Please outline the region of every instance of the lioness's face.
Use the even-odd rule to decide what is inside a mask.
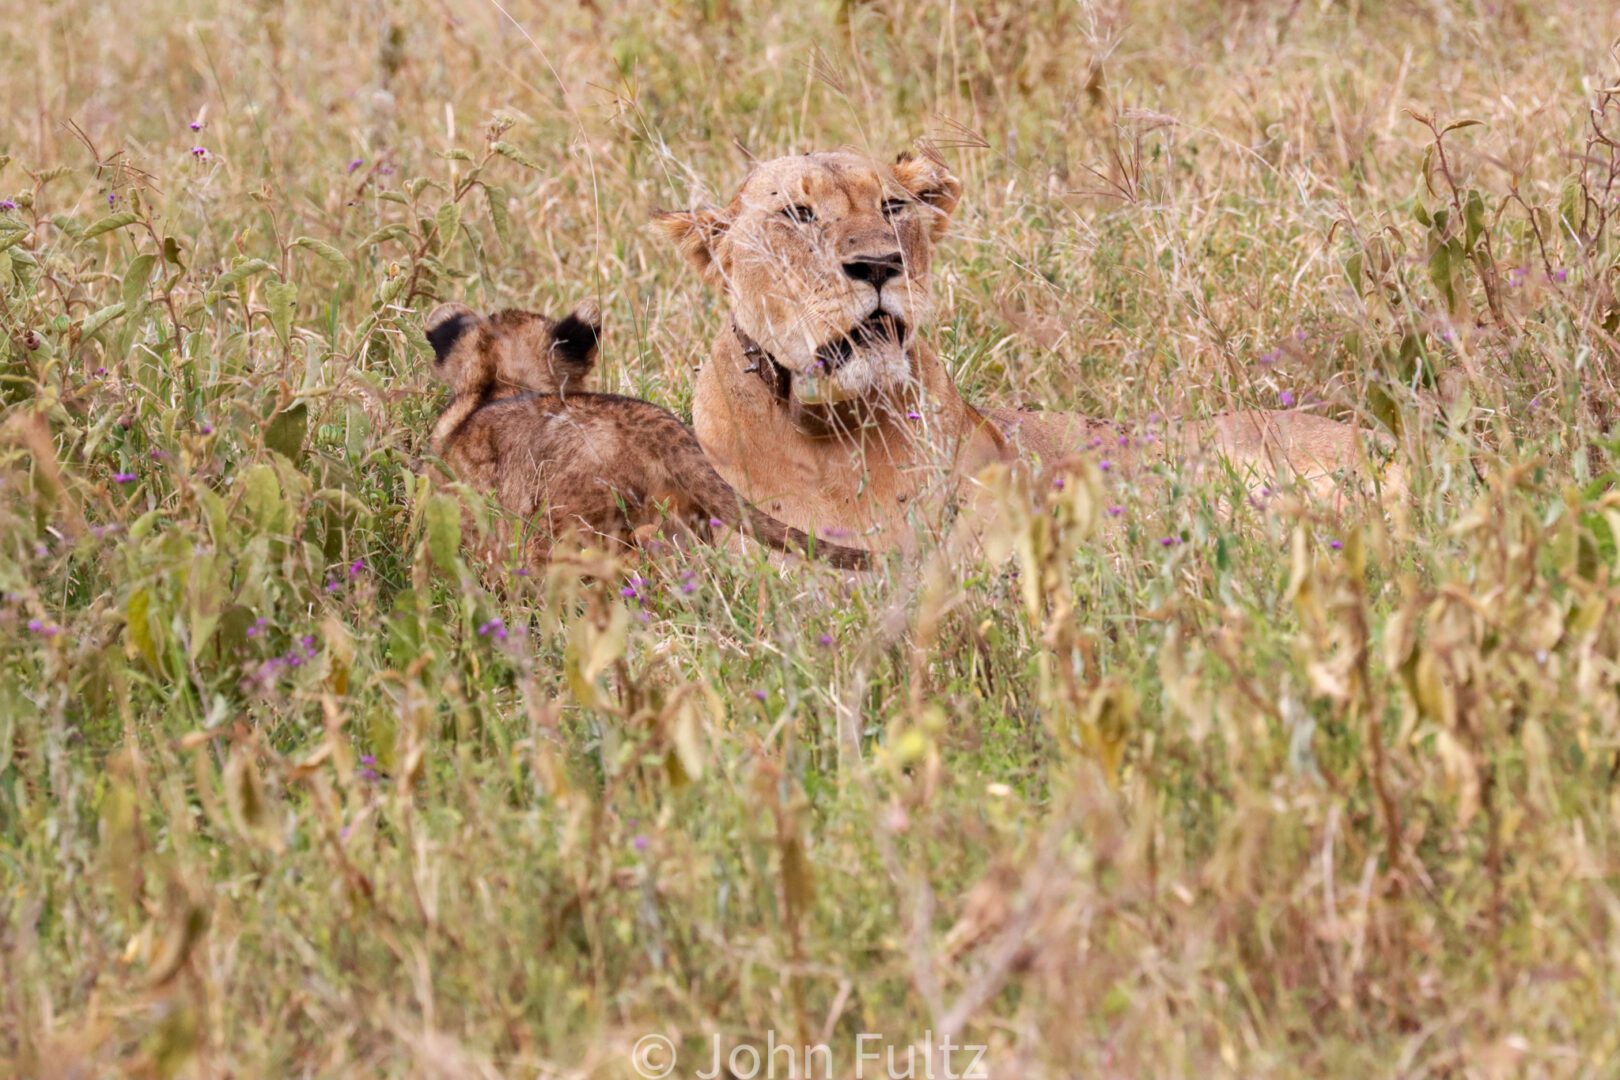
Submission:
[[[792,393],[805,405],[835,404],[896,389],[913,377],[907,350],[914,336],[932,317],[930,266],[932,248],[957,201],[961,186],[936,159],[904,157],[892,168],[853,153],[822,153],[773,159],[757,166],[725,209],[661,215],[657,221],[712,283],[725,290],[738,327],[792,374]]]

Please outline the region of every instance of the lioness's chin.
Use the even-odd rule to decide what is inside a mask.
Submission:
[[[792,394],[799,403],[813,406],[836,405],[862,398],[872,398],[903,387],[909,377],[909,369],[904,350],[898,346],[866,350],[850,358],[833,371],[813,370],[795,374],[792,381]]]

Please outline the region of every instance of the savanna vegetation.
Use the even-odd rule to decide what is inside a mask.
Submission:
[[[633,1076],[642,1036],[669,1037],[685,1077],[731,1047],[827,1043],[848,1076],[859,1032],[899,1049],[939,1037],[986,1045],[985,1076],[1620,1075],[1620,238],[1620,10],[1604,0],[1280,0],[759,3],[743,0],[456,4],[66,0],[7,8],[0,51],[0,1073],[23,1076]],[[980,557],[861,580],[728,547],[571,555],[541,573],[479,571],[461,553],[485,506],[433,465],[425,441],[440,402],[420,319],[440,299],[561,312],[589,297],[605,311],[604,382],[682,412],[723,311],[645,225],[652,210],[724,199],[754,157],[847,144],[887,158],[921,136],[945,156],[967,192],[939,258],[937,344],[971,398],[1126,418],[1304,405],[1393,433],[1412,489],[1389,506],[1324,507],[1214,471],[1130,489],[1088,467],[1060,491],[987,476],[1006,511]]]

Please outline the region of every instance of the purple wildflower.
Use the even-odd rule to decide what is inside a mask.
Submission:
[[[360,761],[363,766],[372,767],[376,766],[376,757],[372,754],[366,754],[361,756]]]
[[[1337,551],[1343,549],[1343,541],[1336,539],[1334,539],[1329,542],[1329,547],[1333,550]]]
[[[1271,366],[1278,362],[1281,358],[1282,354],[1280,349],[1273,348],[1265,353],[1260,358],[1260,364],[1264,366]]]
[[[637,852],[643,852],[647,849],[649,842],[647,837],[642,835],[637,835],[633,840],[633,846]]]
[[[724,523],[722,520],[716,517],[711,517],[709,520],[709,527],[716,529],[723,527]]]
[[[295,654],[288,654],[285,661],[288,665],[295,668],[301,666],[303,659]]]
[[[0,211],[15,211],[18,205],[11,199],[0,199]]]
[[[1306,332],[1303,328],[1295,330],[1295,340],[1301,343],[1305,342],[1309,338]]]
[[[324,591],[329,594],[335,593],[341,589],[341,583],[337,580],[332,578],[328,578],[324,586]]]
[[[115,206],[119,197],[116,193],[110,192],[107,196],[107,201],[109,208]]]
[[[515,572],[517,577],[527,577],[530,575],[530,571],[528,567],[519,567]]]
[[[1111,516],[1119,516],[1123,514],[1124,508],[1119,505],[1112,505],[1108,507],[1106,512]]]
[[[752,695],[757,701],[764,702],[767,700],[767,695],[765,690],[761,689],[756,689],[752,691]]]
[[[356,171],[364,164],[364,158],[355,158],[348,163],[347,170],[348,174],[352,175]]]
[[[478,635],[482,637],[494,634],[504,640],[505,634],[505,623],[500,617],[495,617],[480,626],[477,631]]]
[[[98,366],[92,373],[97,377],[105,376],[107,373],[107,369],[103,366]]]
[[[1109,459],[1104,459],[1099,462],[1099,469],[1104,472],[1109,472],[1112,468],[1112,463]]]
[[[209,423],[205,422],[200,427],[200,433],[205,436],[213,434],[214,430],[213,426]]]
[[[1100,436],[1092,438],[1088,445],[1088,449],[1096,449],[1102,445],[1102,438]]]
[[[907,414],[907,419],[915,421],[922,418],[920,413],[914,409],[912,410],[908,410]]]
[[[202,130],[204,125],[200,120],[194,120],[188,124],[190,130],[194,132],[198,132]]]
[[[833,636],[829,633],[824,632],[819,636],[818,641],[821,646],[825,647],[829,647],[833,645],[835,640]]]
[[[1564,268],[1559,268],[1554,271],[1552,276],[1554,281],[1558,283],[1565,283],[1568,278],[1568,271]]]
[[[260,617],[247,629],[246,636],[250,638],[256,637],[263,631],[267,624],[267,619]]]
[[[366,566],[364,559],[355,559],[349,566],[347,570],[347,576],[352,580],[365,570]]]
[[[1129,447],[1129,436],[1122,434],[1118,438],[1118,445],[1122,448]]]
[[[112,478],[115,483],[122,484],[126,484],[134,482],[137,478],[136,474],[132,472],[116,472]]]
[[[61,628],[53,624],[48,624],[36,618],[28,621],[26,625],[29,631],[35,634],[48,639],[56,636],[61,632]]]
[[[1540,402],[1539,395],[1532,397],[1528,404],[1528,408],[1533,410],[1539,408],[1541,403]]]
[[[1059,476],[1054,478],[1053,483],[1053,488],[1060,491],[1065,489],[1065,477]]]
[[[155,449],[150,452],[151,459],[160,461],[168,459],[170,457],[169,453],[161,449]]]
[[[1181,540],[1179,536],[1167,536],[1162,538],[1158,541],[1161,546],[1168,548],[1179,544]]]
[[[190,152],[193,157],[199,160],[206,159],[209,155],[209,151],[204,146],[193,146]]]
[[[1279,393],[1279,401],[1282,406],[1289,409],[1295,405],[1295,396],[1292,391],[1284,390]]]

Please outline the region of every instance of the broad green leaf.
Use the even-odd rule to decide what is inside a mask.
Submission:
[[[505,141],[498,141],[491,146],[495,152],[523,166],[536,171],[541,171],[542,167],[521,150]]]
[[[407,241],[410,236],[409,232],[404,226],[397,224],[391,224],[378,229],[358,243],[357,249],[362,251],[370,247],[394,240]]]
[[[122,282],[122,299],[126,311],[136,311],[144,300],[148,282],[157,260],[152,254],[141,254],[132,260]]]
[[[127,211],[113,214],[102,218],[87,228],[81,235],[80,240],[87,240],[111,231],[128,226],[138,220],[138,215]]]
[[[249,278],[275,269],[272,265],[264,260],[255,258],[243,261],[219,277],[215,282],[210,292],[216,294],[224,291]]]
[[[158,644],[152,632],[152,621],[151,617],[152,601],[150,591],[141,587],[131,594],[126,607],[126,622],[129,655],[143,657],[154,670],[159,669]]]
[[[511,228],[509,208],[509,196],[505,188],[497,185],[484,184],[484,189],[493,228],[497,236],[503,244],[509,244]]]
[[[435,215],[435,222],[441,251],[455,241],[460,219],[460,208],[458,204],[451,202],[447,202],[440,207]]]
[[[243,478],[244,488],[243,502],[253,520],[266,532],[279,532],[282,513],[282,495],[279,481],[273,468],[265,464],[257,464],[247,470]]]
[[[424,517],[428,547],[434,563],[447,573],[455,574],[461,539],[461,509],[459,501],[452,495],[441,492],[430,496],[424,509]]]
[[[81,337],[86,339],[92,336],[110,321],[120,317],[125,313],[126,307],[125,303],[117,303],[100,309],[87,316],[81,326]]]
[[[275,282],[266,286],[265,293],[272,326],[277,336],[286,345],[290,340],[290,335],[297,295],[297,286],[289,282]]]
[[[270,421],[264,436],[264,446],[295,462],[300,458],[307,433],[308,421],[308,405],[299,401],[279,413]]]
[[[299,236],[292,241],[293,246],[302,248],[309,251],[338,270],[347,273],[352,271],[352,266],[347,257],[335,247],[328,243],[308,236]]]

